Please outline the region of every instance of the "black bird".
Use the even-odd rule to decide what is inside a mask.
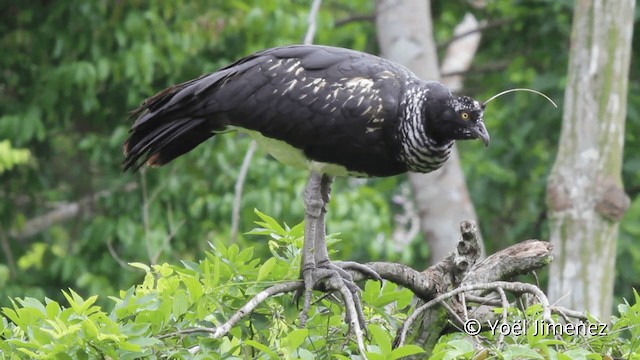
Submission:
[[[245,57],[217,71],[166,89],[146,100],[132,115],[137,118],[124,145],[124,169],[136,169],[145,163],[151,166],[162,165],[189,151],[202,142],[218,133],[235,130],[249,134],[274,157],[283,163],[312,171],[304,195],[306,217],[302,270],[302,277],[305,283],[305,300],[301,318],[303,324],[312,289],[349,290],[353,299],[342,296],[347,304],[352,300],[357,312],[347,311],[350,324],[356,315],[362,326],[362,315],[355,285],[346,269],[364,272],[367,276],[379,279],[378,275],[366,266],[352,262],[332,263],[326,251],[324,218],[333,176],[346,175],[369,177],[391,176],[409,171],[426,173],[439,168],[448,159],[454,140],[480,139],[488,146],[489,136],[483,122],[484,105],[469,97],[452,95],[448,89],[438,82],[421,80],[404,67],[376,56],[352,50],[325,46],[293,45],[264,50]]]

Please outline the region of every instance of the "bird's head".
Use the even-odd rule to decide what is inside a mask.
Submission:
[[[432,88],[429,95],[426,105],[426,112],[427,118],[426,125],[431,136],[438,141],[446,142],[456,140],[480,139],[487,147],[490,141],[490,137],[484,124],[483,118],[484,104],[469,97],[465,96],[453,96],[443,85]]]

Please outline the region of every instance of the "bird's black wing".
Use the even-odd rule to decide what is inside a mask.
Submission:
[[[395,159],[397,142],[395,136],[400,114],[399,105],[407,83],[418,80],[405,68],[378,57],[346,49],[318,46],[291,46],[268,50],[228,68],[239,71],[215,88],[215,98],[221,99],[219,105],[227,110],[230,124],[257,131],[265,136],[283,141],[301,150],[312,160],[342,165],[351,171],[380,176],[405,171],[404,167]]]
[[[138,143],[137,155],[142,150],[147,151],[147,158],[162,164],[191,149],[215,132],[233,126],[256,131],[267,137],[283,141],[305,153],[311,160],[342,165],[351,171],[376,176],[392,175],[407,170],[394,157],[398,152],[395,136],[400,114],[399,105],[405,88],[412,82],[419,81],[406,68],[375,56],[347,49],[322,46],[293,45],[266,50],[251,55],[213,73],[168,89],[148,100],[136,113],[138,117],[125,148],[127,154],[133,145]],[[156,138],[165,137],[163,141],[157,140],[154,147],[151,142],[138,140],[151,130],[156,134]],[[166,149],[164,155],[157,149],[160,159],[154,158],[154,151],[161,142]],[[181,131],[179,141],[169,135]]]

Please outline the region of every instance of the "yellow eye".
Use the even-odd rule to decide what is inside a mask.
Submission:
[[[470,117],[469,113],[467,112],[462,112],[460,115],[463,120],[468,120]]]

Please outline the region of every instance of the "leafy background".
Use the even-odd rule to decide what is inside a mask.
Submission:
[[[144,274],[125,264],[132,262],[155,264],[201,260],[209,242],[228,244],[235,183],[249,140],[239,135],[220,136],[165,167],[134,174],[120,172],[121,146],[131,122],[126,114],[157,90],[216,69],[237,58],[263,48],[299,42],[306,29],[309,4],[305,1],[193,1],[163,2],[38,1],[0,4],[0,137],[0,233],[3,254],[0,258],[0,305],[8,305],[15,296],[65,300],[59,289],[72,288],[82,296],[100,294],[98,305],[114,307],[107,297],[142,281]],[[462,162],[489,253],[528,238],[546,239],[545,183],[556,153],[562,113],[532,95],[507,95],[491,104],[484,115],[493,140],[488,150],[475,143],[460,143]],[[488,24],[472,70],[466,75],[465,93],[481,100],[510,87],[529,87],[545,92],[562,107],[573,1],[494,1],[479,9],[466,2],[432,1],[437,41],[444,46],[460,18],[469,11]],[[406,187],[404,177],[362,180],[338,179],[329,212],[329,232],[339,233],[339,259],[400,261],[417,268],[426,268],[427,242],[419,235],[407,248],[393,241],[394,215],[401,210],[391,199]],[[257,258],[269,257],[268,236],[245,236],[254,226],[254,207],[288,224],[296,224],[303,218],[301,196],[307,173],[281,165],[259,150],[254,158],[245,183],[237,245],[242,250],[253,246]],[[618,298],[632,298],[640,276],[640,159],[639,70],[637,60],[631,68],[623,179],[632,204],[621,225],[616,291]],[[320,11],[315,42],[377,53],[372,1],[325,1]],[[77,215],[27,236],[30,220],[64,206],[81,203]],[[634,41],[634,56],[639,51],[637,35]]]

